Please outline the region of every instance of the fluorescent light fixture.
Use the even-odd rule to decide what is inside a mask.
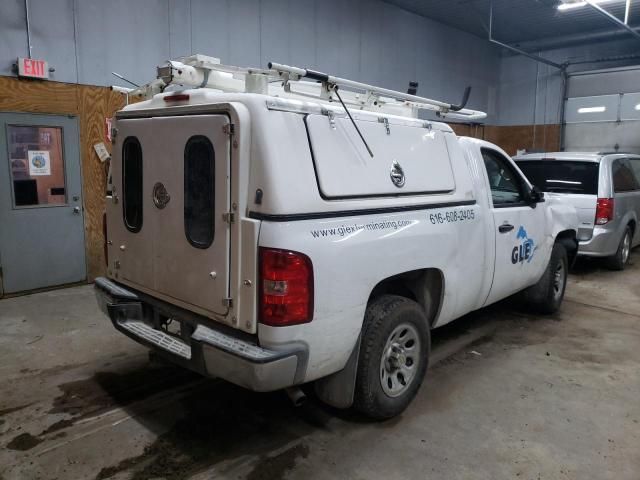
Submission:
[[[578,113],[580,114],[589,113],[601,113],[606,111],[606,107],[604,106],[596,106],[592,107],[583,107],[578,109]]]
[[[640,103],[635,106],[635,110],[640,111]]]
[[[575,1],[573,2],[569,2],[561,3],[557,8],[561,11],[565,11],[587,6],[587,2],[583,1]],[[592,0],[593,4],[597,4],[610,3],[616,0]]]

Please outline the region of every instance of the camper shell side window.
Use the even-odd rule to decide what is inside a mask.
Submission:
[[[205,249],[212,245],[214,239],[215,183],[215,153],[213,145],[207,137],[201,135],[197,135],[189,138],[186,144],[184,154],[184,225],[186,238],[193,247]]]
[[[124,140],[122,148],[122,180],[123,202],[123,216],[125,225],[128,230],[133,233],[137,233],[141,230],[143,221],[143,164],[142,149],[139,141],[136,137],[130,136]]]

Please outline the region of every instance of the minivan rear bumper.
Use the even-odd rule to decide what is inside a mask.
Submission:
[[[103,277],[95,279],[95,290],[98,303],[101,309],[111,320],[116,329],[140,343],[152,349],[171,361],[209,377],[219,377],[237,385],[256,391],[273,391],[301,383],[304,376],[308,354],[306,346],[295,344],[281,350],[264,349],[249,339],[235,335],[231,332],[213,328],[209,324],[189,322],[194,330],[187,338],[180,338],[153,326],[153,319],[162,307],[145,296]],[[194,314],[185,312],[185,316],[192,318]]]
[[[579,246],[578,255],[596,257],[608,257],[614,255],[618,248],[620,240],[617,231],[617,229],[609,227],[600,227],[596,226],[593,230],[593,236],[588,240],[579,242]]]

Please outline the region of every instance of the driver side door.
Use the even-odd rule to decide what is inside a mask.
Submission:
[[[537,282],[544,271],[548,262],[548,252],[545,228],[545,209],[530,201],[529,185],[510,159],[497,150],[482,147],[481,152],[491,196],[490,203],[494,223],[495,245],[495,262],[492,286],[485,304],[489,304],[507,297]]]

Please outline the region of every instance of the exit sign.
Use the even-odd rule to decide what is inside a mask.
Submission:
[[[28,58],[18,58],[18,76],[23,77],[35,78],[42,79],[49,79],[49,70],[47,61]]]

